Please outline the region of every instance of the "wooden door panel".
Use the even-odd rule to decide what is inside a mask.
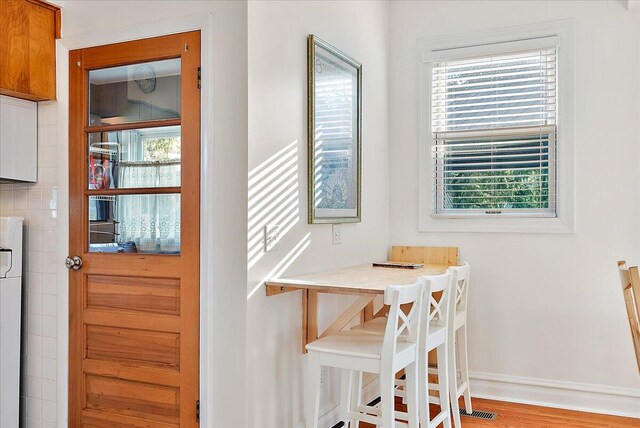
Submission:
[[[100,325],[125,328],[135,326],[141,329],[179,333],[181,328],[181,317],[172,317],[153,315],[147,316],[131,312],[105,311],[86,309],[83,314],[83,324],[94,325]],[[80,351],[83,356],[83,351],[81,347]]]
[[[86,408],[110,414],[129,416],[145,420],[162,422],[178,425],[180,412],[179,399],[179,388],[162,386],[152,384],[93,375],[86,375]]]
[[[180,347],[179,334],[135,329],[86,325],[86,358],[98,360],[136,364],[175,370],[179,370],[179,355]]]
[[[70,254],[82,256],[82,269],[70,271],[69,299],[69,427],[131,427],[160,428],[197,426],[196,407],[199,390],[199,346],[200,122],[200,95],[197,78],[200,64],[200,32],[192,32],[74,51],[70,51],[70,179]],[[155,133],[163,120],[128,123],[109,123],[98,117],[96,126],[89,126],[88,87],[90,70],[142,63],[180,57],[181,89],[180,93],[181,117],[172,121],[173,126],[180,126],[181,161],[181,186],[168,188],[89,188],[88,136],[99,128],[102,133],[139,129]],[[129,195],[180,193],[179,236],[179,252],[163,253],[108,253],[90,246],[89,197],[99,196],[113,202],[108,212],[116,212],[118,198]],[[116,241],[118,233],[113,233],[113,244],[119,245],[128,241]],[[119,224],[120,218],[112,217],[114,229]],[[132,163],[130,158],[122,161]]]
[[[109,377],[126,379],[139,382],[155,384],[180,388],[182,374],[177,370],[171,370],[130,363],[116,362],[84,358],[82,365],[83,372]]]
[[[59,8],[48,3],[40,1],[28,1],[0,0],[0,93],[6,95],[38,101],[56,98],[56,60],[55,38],[59,38]]]
[[[86,309],[112,309],[127,310],[160,314],[179,315],[180,311],[180,279],[175,279],[140,277],[121,277],[102,275],[87,275]]]
[[[179,425],[156,421],[151,421],[120,415],[94,411],[92,410],[83,410],[82,415],[82,424],[83,428],[175,428]]]

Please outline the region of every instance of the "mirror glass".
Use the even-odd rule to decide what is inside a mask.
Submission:
[[[355,222],[360,220],[360,111],[361,65],[348,56],[314,36],[310,36],[309,46],[310,52],[309,65],[310,94],[309,107],[310,134],[309,139],[309,166],[312,179],[309,192],[310,208],[310,223],[330,223]]]

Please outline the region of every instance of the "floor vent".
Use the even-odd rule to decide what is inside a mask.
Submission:
[[[496,420],[498,415],[497,413],[491,412],[481,411],[475,410],[470,414],[466,413],[465,409],[461,408],[460,411],[461,416],[486,420]]]

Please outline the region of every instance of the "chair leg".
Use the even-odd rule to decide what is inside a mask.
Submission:
[[[473,410],[472,405],[470,391],[467,344],[467,327],[466,322],[457,332],[458,353],[460,362],[461,380],[463,384],[466,384],[466,388],[463,392],[464,396],[465,408],[467,414],[471,414]]]
[[[430,419],[429,399],[428,382],[428,375],[427,368],[428,370],[427,352],[419,352],[418,373],[418,389],[419,411],[420,426],[423,428],[428,428]]]
[[[362,403],[362,380],[363,374],[359,371],[352,371],[352,388],[351,405],[354,411],[358,412],[359,407]],[[359,428],[359,419],[353,419],[349,422],[351,422],[353,428]]]
[[[379,377],[381,396],[380,410],[381,409],[382,428],[395,428],[395,396],[394,392],[395,382],[395,377],[391,370],[381,370]]]
[[[456,428],[461,428],[460,415],[457,393],[457,382],[456,359],[456,346],[455,342],[449,344],[447,355],[447,364],[448,378],[447,380],[449,384],[451,411],[454,423]]]
[[[313,352],[309,352],[307,359],[306,395],[305,416],[306,424],[306,428],[318,428],[318,427],[320,392],[321,368],[317,357]]]
[[[419,413],[418,409],[417,368],[417,363],[415,362],[405,368],[406,379],[405,396],[407,405],[408,423],[408,428],[419,428],[418,413]]]
[[[341,371],[341,384],[340,407],[340,420],[344,422],[344,427],[349,427],[349,420],[348,413],[351,409],[352,385],[352,380],[353,378],[351,370],[343,369]]]
[[[438,371],[438,391],[441,411],[446,412],[446,416],[443,422],[444,428],[451,428],[451,407],[449,397],[450,391],[449,372],[448,374],[449,362],[448,360],[449,354],[446,344],[442,344],[437,347]]]

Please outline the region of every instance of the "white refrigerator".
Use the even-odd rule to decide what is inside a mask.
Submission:
[[[0,217],[0,428],[18,428],[19,414],[20,357],[21,295],[22,277],[23,219],[19,217]]]

